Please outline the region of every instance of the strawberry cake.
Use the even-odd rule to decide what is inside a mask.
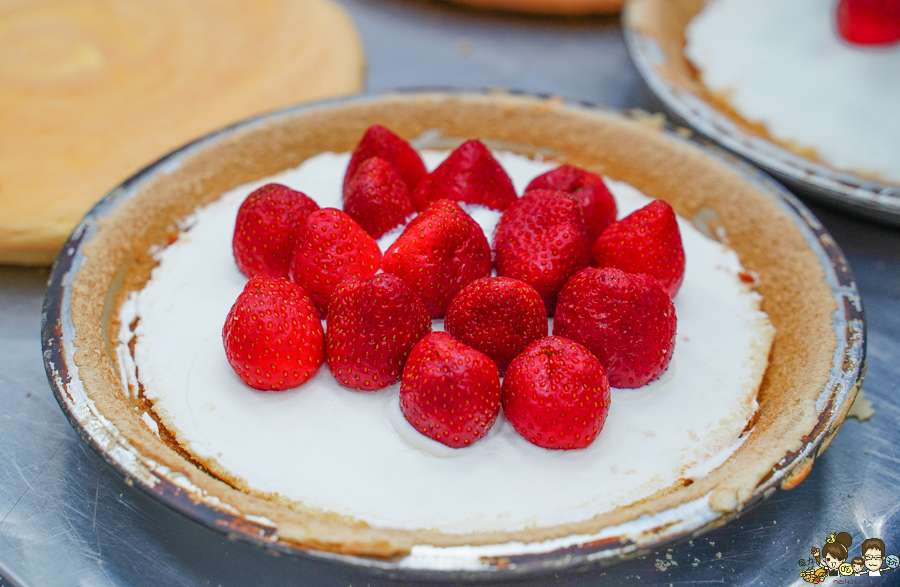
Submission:
[[[789,172],[790,177],[844,193],[835,182],[857,187],[867,180],[891,186],[900,184],[900,143],[895,139],[900,133],[900,118],[895,104],[900,85],[900,2],[859,0],[798,0],[786,3],[778,0],[677,0],[673,2],[638,0],[632,3],[626,19],[629,26],[657,41],[665,57],[651,75],[661,78],[653,84],[669,85],[679,113],[702,125],[705,132],[769,168],[813,170]],[[739,132],[710,115],[682,92],[686,88],[738,127]],[[796,162],[779,154],[775,146],[809,162]],[[841,173],[857,176],[858,181],[842,178]],[[775,145],[764,146],[755,137],[762,138]],[[827,181],[811,175],[827,175]],[[823,166],[819,172],[809,164]]]
[[[370,556],[401,556],[400,567],[482,568],[486,557],[545,551],[612,538],[629,544],[660,531],[641,526],[646,519],[699,528],[738,511],[818,423],[815,403],[828,379],[836,343],[831,324],[834,303],[817,258],[791,220],[749,182],[692,146],[646,124],[527,97],[421,95],[327,106],[273,121],[197,149],[137,190],[93,235],[73,288],[78,374],[93,402],[154,477],[172,480],[196,501],[232,514],[259,528],[260,539],[274,545]],[[619,222],[644,209],[653,223],[668,208],[683,244],[683,275],[638,276],[654,288],[648,308],[674,308],[665,360],[650,372],[634,366],[615,377],[616,368],[583,332],[584,315],[564,316],[595,303],[581,292],[610,277],[586,266],[592,255],[613,255],[614,244],[598,245],[551,300],[525,277],[491,277],[491,266],[471,270],[476,251],[441,281],[469,272],[449,298],[391,269],[422,225],[462,226],[428,214],[443,206],[497,249],[514,207],[545,190],[525,188],[563,163],[602,173],[615,200]],[[460,144],[478,160],[485,155],[463,140],[480,135],[511,182],[511,193],[485,205],[436,198],[424,187],[398,218],[353,241],[373,240],[383,273],[359,254],[350,261],[357,276],[306,297],[287,278],[277,282],[307,322],[303,348],[316,366],[272,392],[260,370],[240,373],[243,343],[240,318],[232,318],[248,290],[257,304],[267,277],[247,277],[234,259],[235,221],[248,196],[273,183],[308,196],[320,210],[306,214],[308,234],[322,234],[318,251],[331,246],[328,225],[356,235],[340,212],[349,194],[382,177],[378,197],[396,198],[395,171],[350,157],[358,140],[375,122],[389,127],[419,147],[430,179]],[[566,383],[591,388],[599,420],[555,446],[528,434],[528,374],[558,355],[560,370],[584,364],[589,376]],[[378,371],[383,382],[355,377],[353,334],[373,296],[384,296],[408,324],[396,336],[411,336],[400,365]],[[446,354],[462,359],[479,398],[469,412],[483,427],[455,444],[433,423],[441,408],[427,392],[453,387],[434,360]],[[538,325],[516,350],[498,350],[470,325],[478,304],[501,286],[525,300],[513,309]],[[306,267],[296,255],[286,270],[301,283]],[[441,229],[446,241],[458,229]],[[241,333],[229,342],[229,328]]]

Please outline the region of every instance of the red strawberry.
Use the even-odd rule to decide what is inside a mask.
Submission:
[[[658,279],[668,291],[670,296],[674,298],[682,282],[685,269],[685,259],[680,232],[677,223],[675,213],[669,204],[661,200],[657,200],[636,211],[610,226],[594,243],[592,249],[593,265],[600,267],[613,267],[632,273],[645,273]]]
[[[250,277],[258,274],[282,277],[287,276],[297,234],[306,216],[318,209],[318,205],[304,194],[279,184],[268,184],[256,190],[247,197],[239,208],[233,239],[233,252],[238,267],[245,276]]]
[[[410,189],[389,163],[378,157],[371,157],[361,164],[355,174],[346,185],[344,192],[344,211],[364,228],[373,238],[378,239],[385,233],[401,224],[415,212],[410,201]]]
[[[900,41],[900,0],[840,0],[837,7],[836,17],[839,34],[848,42],[863,45],[885,45]]]
[[[403,371],[400,393],[400,407],[406,419],[417,431],[430,438],[453,448],[468,446],[483,437],[495,422],[500,410],[501,387],[497,368],[487,356],[461,343],[445,332],[432,332],[423,338],[413,349]]]
[[[454,202],[447,200],[440,200],[413,219],[398,239],[386,251],[382,263],[384,271],[401,277],[421,299],[433,318],[442,318],[451,299],[469,282],[489,275],[491,271],[490,248],[480,226]]]
[[[298,386],[308,380],[318,369],[324,358],[324,335],[319,315],[311,301],[301,287],[282,277],[256,276],[251,278],[228,313],[223,329],[223,341],[228,362],[243,381],[254,389],[279,391]]]
[[[643,274],[631,274],[612,268],[587,268],[574,275],[560,291],[554,323],[553,334],[568,338],[585,346],[599,359],[612,386],[622,388],[637,388],[656,379],[667,367],[674,349],[676,329],[676,315],[672,301],[662,284],[654,278]]]
[[[325,316],[333,291],[345,277],[367,277],[375,274],[380,267],[381,253],[375,240],[344,212],[333,208],[325,208],[312,213],[306,219],[295,248],[289,271],[289,278],[304,288],[321,314]]]
[[[327,362],[336,380],[343,386],[362,391],[375,391],[398,381],[407,358],[414,345],[431,330],[431,320],[423,304],[402,280],[395,276],[383,273],[364,279],[348,278],[335,290],[327,319],[326,344]]]
[[[548,316],[553,314],[558,292],[571,275],[589,265],[590,255],[585,233],[583,215],[580,205],[574,200],[561,192],[546,190],[533,190],[525,194],[505,211],[496,228],[494,239],[495,261],[498,274],[521,280],[533,286],[543,298]]]
[[[511,180],[484,144],[477,140],[468,140],[452,152],[444,162],[424,179],[414,190],[412,196],[413,206],[420,212],[437,200],[445,199],[483,205],[496,210],[505,210],[517,197]]]
[[[534,288],[522,281],[505,277],[486,277],[470,283],[455,296],[448,307],[445,318],[445,329],[459,341],[485,354],[494,361],[501,372],[505,371],[512,359],[534,340],[547,336],[548,326],[545,307],[542,298]]]
[[[546,189],[562,191],[580,203],[583,211],[588,240],[591,244],[603,230],[616,220],[617,212],[616,202],[602,178],[598,175],[574,166],[564,165],[537,177],[530,182],[525,191],[540,189]]]
[[[428,173],[419,155],[408,142],[381,125],[373,125],[367,130],[354,151],[349,162],[344,181],[345,197],[347,185],[356,173],[359,166],[367,159],[376,156],[386,160],[396,171],[412,191]]]
[[[600,362],[584,346],[561,337],[553,336],[540,339],[532,343],[512,361],[505,375],[502,387],[502,406],[507,419],[520,435],[537,446],[549,449],[576,449],[586,447],[594,441],[605,423],[610,403],[610,387]]]

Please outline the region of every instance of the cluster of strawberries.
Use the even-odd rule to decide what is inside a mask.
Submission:
[[[520,198],[507,175],[481,141],[466,141],[429,175],[417,152],[405,141],[380,125],[369,128],[353,153],[343,186],[344,210],[320,209],[308,196],[273,183],[253,192],[240,207],[233,240],[235,260],[249,281],[229,313],[223,331],[226,354],[234,370],[251,388],[280,391],[306,382],[325,360],[339,384],[359,391],[375,391],[401,381],[400,404],[405,417],[420,433],[451,447],[464,447],[485,436],[502,409],[512,426],[533,444],[552,449],[584,448],[594,440],[607,419],[610,387],[639,387],[657,378],[671,360],[677,323],[672,301],[684,274],[684,254],[674,212],[666,202],[656,201],[616,223],[616,203],[599,175],[566,165],[534,179]],[[477,204],[502,211],[491,248],[482,229],[456,202]],[[375,240],[413,215],[417,214],[382,256]],[[446,332],[432,332],[432,319],[444,318]],[[548,336],[548,316],[555,316],[553,336]]]

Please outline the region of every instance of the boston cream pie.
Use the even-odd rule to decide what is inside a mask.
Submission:
[[[78,375],[95,406],[157,475],[174,480],[198,500],[275,531],[266,535],[277,544],[378,556],[475,548],[476,558],[503,543],[515,553],[579,544],[649,514],[664,512],[695,519],[695,527],[741,507],[788,451],[797,450],[818,421],[815,403],[828,379],[836,342],[830,318],[835,306],[817,258],[794,223],[750,183],[703,152],[653,126],[553,102],[506,96],[451,96],[424,94],[313,108],[198,147],[176,167],[155,174],[102,222],[85,247],[86,260],[73,283],[72,306]],[[494,148],[518,152],[499,155],[520,191],[527,180],[559,161],[580,165],[610,177],[623,213],[645,201],[639,193],[667,199],[680,215],[720,241],[710,240],[682,219],[688,270],[676,303],[681,328],[674,361],[658,383],[614,395],[606,428],[589,450],[563,453],[535,448],[499,425],[478,445],[449,453],[408,428],[391,401],[392,389],[364,395],[330,385],[324,366],[307,387],[280,394],[257,393],[245,387],[221,360],[221,340],[203,331],[221,319],[243,283],[228,247],[234,210],[247,191],[288,170],[282,180],[316,198],[338,198],[342,161],[328,152],[347,152],[372,123],[384,124],[405,137],[431,137],[430,142],[479,136]],[[694,348],[718,358],[737,348],[736,370],[746,367],[751,381],[766,369],[757,393],[742,388],[729,399],[716,397],[722,375],[690,357]],[[199,334],[183,353],[165,339],[167,306],[185,334]],[[760,300],[742,281],[752,282],[776,331],[766,368],[767,331],[755,306]],[[655,406],[631,407],[665,401],[684,426],[677,427],[662,413],[651,428],[648,423]],[[203,309],[184,309],[188,288],[210,286]],[[420,499],[382,500],[386,477]],[[571,480],[547,494],[528,489],[537,476]],[[719,302],[735,326],[702,325]],[[162,383],[168,371],[152,364],[156,354],[172,368],[174,383]],[[294,425],[293,402],[315,415]],[[722,399],[718,418],[702,420],[709,404]],[[489,231],[494,219],[473,215]],[[194,276],[185,283],[177,275],[185,270]],[[235,442],[246,425],[248,442]],[[686,397],[673,390],[682,380]],[[714,349],[699,342],[710,335]],[[454,485],[455,473],[466,482]]]

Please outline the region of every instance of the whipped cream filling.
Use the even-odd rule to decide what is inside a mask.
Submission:
[[[900,184],[900,46],[862,47],[846,43],[837,32],[834,13],[836,2],[828,0],[713,0],[686,27],[685,55],[700,71],[704,84],[727,101],[745,120],[763,124],[771,136],[795,147],[812,148],[823,162],[836,168],[878,177]]]
[[[322,206],[341,207],[341,184],[350,154],[323,153],[294,169],[232,190],[186,219],[179,240],[155,254],[159,262],[145,288],[132,294],[119,310],[123,325],[137,324],[133,331],[126,325],[119,333],[119,356],[130,355],[127,344],[135,337],[133,360],[121,361],[123,384],[138,379],[157,416],[181,444],[202,462],[212,463],[255,490],[379,527],[438,530],[447,532],[508,531],[583,520],[676,486],[679,480],[701,475],[732,453],[756,407],[755,395],[764,372],[774,329],[759,307],[761,297],[740,280],[740,260],[731,249],[702,235],[689,221],[678,218],[688,262],[683,284],[675,300],[678,328],[673,361],[660,379],[637,390],[613,389],[609,417],[598,439],[585,450],[552,452],[527,443],[501,416],[486,438],[465,449],[453,450],[418,434],[401,416],[398,405],[399,383],[375,393],[356,392],[338,385],[325,364],[307,384],[285,392],[258,392],[244,385],[227,363],[220,334],[225,317],[247,280],[233,263],[231,240],[237,209],[246,196],[264,183],[280,182],[306,193]],[[533,177],[557,164],[499,151],[495,155],[510,175],[519,194]],[[622,217],[651,200],[626,184],[609,180]],[[478,206],[467,206],[490,239],[500,214]],[[426,151],[422,156],[432,170],[448,153]],[[394,231],[378,241],[383,251],[401,231]]]

